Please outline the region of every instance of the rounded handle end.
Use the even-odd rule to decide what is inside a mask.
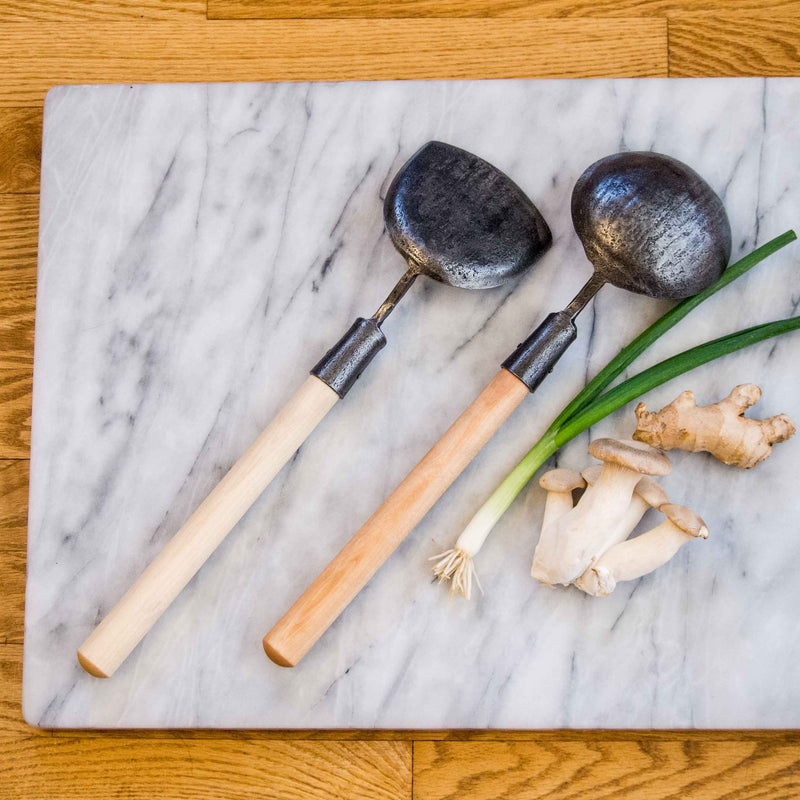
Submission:
[[[264,638],[262,643],[265,652],[272,662],[281,667],[290,668],[296,666],[297,661],[291,660],[283,655],[274,644],[270,642],[271,634],[267,634]]]
[[[79,649],[77,652],[77,658],[80,665],[86,672],[94,677],[101,678],[108,678],[109,674],[105,672]]]

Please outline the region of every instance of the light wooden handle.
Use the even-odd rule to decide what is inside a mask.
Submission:
[[[191,516],[78,650],[78,660],[87,672],[98,677],[111,676],[224,539],[340,397],[326,384],[312,374]]]
[[[268,656],[278,665],[289,667],[297,664],[477,454],[529,392],[527,386],[503,368],[423,458],[264,638],[263,645]]]

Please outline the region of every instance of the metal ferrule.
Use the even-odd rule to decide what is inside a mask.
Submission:
[[[347,332],[312,369],[310,373],[324,382],[342,398],[346,395],[358,378],[374,357],[386,344],[386,339],[375,320],[371,319],[358,318]]]
[[[532,393],[553,368],[560,357],[577,336],[577,331],[567,310],[549,314],[538,328],[523,342],[519,345],[512,355],[503,362],[502,366],[522,381]]]

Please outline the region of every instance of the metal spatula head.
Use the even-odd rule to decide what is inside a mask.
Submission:
[[[477,156],[448,144],[432,141],[423,146],[396,175],[389,188],[384,205],[385,225],[394,245],[412,266],[416,266],[421,273],[453,286],[470,289],[495,287],[519,275],[534,263],[551,245],[552,235],[542,215],[520,188],[501,171]]]

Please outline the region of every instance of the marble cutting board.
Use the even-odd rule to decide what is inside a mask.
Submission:
[[[620,149],[652,149],[678,157],[697,168],[724,198],[734,230],[734,258],[800,222],[800,80],[748,79],[245,84],[57,87],[48,94],[44,120],[23,699],[27,722],[43,727],[399,727],[403,728],[690,727],[790,727],[800,725],[800,542],[795,480],[800,470],[800,441],[790,442],[753,472],[736,471],[704,456],[677,455],[665,486],[673,498],[704,515],[712,536],[683,549],[667,567],[602,599],[539,587],[527,575],[544,499],[538,486],[521,496],[491,537],[477,564],[486,595],[454,603],[432,580],[428,558],[448,547],[473,512],[559,409],[616,350],[667,308],[664,304],[606,287],[579,321],[579,338],[544,385],[520,409],[297,669],[279,669],[263,655],[260,638],[493,374],[502,360],[547,312],[561,307],[590,274],[568,214],[571,185],[589,162]],[[381,199],[391,176],[416,148],[433,137],[473,150],[508,172],[539,205],[556,236],[552,251],[516,285],[477,294],[420,281],[385,326],[390,343],[113,678],[100,682],[79,669],[74,650],[304,378],[311,365],[358,315],[370,315],[404,268],[382,230]],[[800,299],[800,249],[795,244],[710,301],[643,356],[636,370],[723,332],[796,313]],[[645,398],[657,408],[688,387],[706,404],[746,380],[764,387],[759,416],[783,412],[800,419],[797,373],[800,336],[759,345],[664,386]],[[590,437],[632,434],[630,406],[565,447],[556,463],[582,468]]]

